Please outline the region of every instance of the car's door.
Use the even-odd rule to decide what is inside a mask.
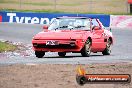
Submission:
[[[93,26],[92,31],[92,51],[96,51],[94,52],[98,51],[102,51],[106,46],[105,41],[104,30],[100,25],[96,19],[95,18],[92,22]]]

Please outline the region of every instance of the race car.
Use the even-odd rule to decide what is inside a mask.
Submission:
[[[36,57],[41,58],[45,55],[45,52],[58,52],[58,55],[62,57],[64,57],[65,56],[67,52],[78,53],[82,53],[80,54],[84,57],[89,57],[92,51],[93,53],[102,52],[103,55],[110,55],[111,51],[111,46],[113,43],[113,36],[111,31],[105,28],[99,20],[100,19],[93,19],[85,17],[57,17],[52,21],[50,25],[44,25],[43,29],[45,29],[41,32],[40,32],[33,37],[32,41],[33,49],[35,52]]]

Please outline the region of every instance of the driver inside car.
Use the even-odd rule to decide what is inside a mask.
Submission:
[[[97,19],[92,19],[92,29],[93,31],[95,27],[99,27],[100,30],[101,28],[98,22],[97,23]]]

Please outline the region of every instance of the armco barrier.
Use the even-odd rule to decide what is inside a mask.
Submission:
[[[9,12],[1,11],[0,14],[2,17],[2,22],[8,22],[12,23],[13,22],[20,23],[35,24],[49,24],[54,18],[62,16],[67,16],[74,17],[79,16],[83,17],[81,16],[85,17],[96,18],[100,19],[100,20],[103,24],[104,26],[108,27],[110,24],[110,15],[103,15],[97,14],[99,15],[91,14],[74,14],[58,13],[31,13],[27,12],[29,13],[25,12],[27,13],[21,12]]]
[[[110,18],[111,19],[110,23],[112,27],[125,28],[132,28],[132,16],[120,15],[111,15]]]

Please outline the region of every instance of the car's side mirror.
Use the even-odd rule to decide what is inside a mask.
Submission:
[[[110,32],[112,32],[112,29],[110,27]]]
[[[100,30],[101,28],[97,26],[95,26],[94,25],[93,30],[97,31],[95,30]]]
[[[48,31],[48,25],[44,25],[43,28],[44,31]]]

